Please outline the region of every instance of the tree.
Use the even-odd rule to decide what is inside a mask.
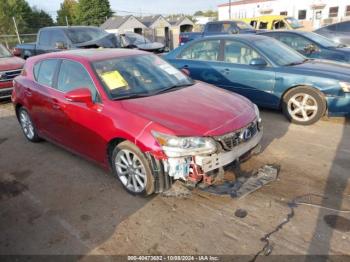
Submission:
[[[49,14],[42,10],[40,10],[34,7],[35,8],[32,8],[31,16],[30,17],[26,19],[27,24],[31,25],[31,26],[27,31],[27,33],[37,33],[40,28],[48,26],[53,26],[54,24],[52,17]]]
[[[93,25],[98,26],[105,22],[106,18],[107,18],[111,17],[113,13],[110,6],[109,0],[79,0],[78,4],[77,13],[77,21],[79,24],[86,25]]]
[[[0,0],[0,34],[15,34],[15,29],[12,17],[15,17],[19,33],[23,33],[27,32],[30,25],[26,20],[30,17],[32,11],[28,3],[24,0]]]
[[[194,14],[194,16],[203,16],[203,12],[201,11],[196,11]]]
[[[75,24],[77,21],[77,12],[78,4],[76,0],[64,0],[62,4],[61,2],[60,8],[57,12],[57,24],[60,25],[66,25],[67,23],[66,18],[67,16],[68,24],[70,25]]]

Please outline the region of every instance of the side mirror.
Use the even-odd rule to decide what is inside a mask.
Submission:
[[[267,62],[264,59],[260,58],[254,58],[256,59],[252,59],[249,64],[251,66],[259,67],[263,67],[267,66]]]
[[[90,105],[93,103],[92,98],[92,96],[90,90],[87,88],[80,88],[73,90],[66,93],[65,97],[67,101],[73,102],[86,103],[84,104]]]
[[[58,49],[66,49],[66,44],[64,42],[60,41],[55,43],[55,48]]]
[[[188,76],[190,76],[190,71],[187,69],[186,68],[182,68],[181,71],[183,73]]]

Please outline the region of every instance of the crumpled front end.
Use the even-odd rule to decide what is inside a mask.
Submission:
[[[213,181],[213,177],[211,176],[211,172],[228,165],[236,161],[244,160],[254,153],[259,146],[263,133],[262,123],[260,118],[258,118],[248,125],[241,129],[221,136],[210,137],[215,143],[216,150],[213,152],[205,154],[201,153],[178,157],[169,157],[166,159],[162,160],[162,165],[166,174],[175,180],[178,179],[195,183],[202,182],[210,185]]]

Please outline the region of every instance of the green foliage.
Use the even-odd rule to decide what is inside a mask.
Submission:
[[[213,17],[218,18],[218,12],[216,11],[209,10],[205,11],[198,11],[194,13],[194,16],[200,16],[209,17]]]
[[[88,25],[100,26],[106,19],[107,18],[111,17],[113,13],[110,6],[109,0],[79,0],[77,11],[77,24]]]
[[[53,21],[50,15],[43,11],[35,8],[31,8],[28,3],[24,0],[0,0],[0,35],[9,34],[15,34],[15,28],[13,20],[13,16],[15,19],[17,24],[18,30],[20,34],[31,33],[36,33],[40,27],[53,25]]]
[[[60,25],[66,25],[66,18],[67,16],[68,23],[69,25],[73,25],[77,23],[77,12],[78,4],[76,0],[64,0],[62,4],[61,2],[60,8],[57,12],[57,24]]]

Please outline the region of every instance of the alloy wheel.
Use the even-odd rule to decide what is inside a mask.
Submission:
[[[288,102],[288,111],[290,115],[294,120],[302,122],[306,122],[311,120],[312,119],[317,115],[318,109],[318,105],[316,99],[312,96],[308,94],[304,93],[298,93],[293,96]]]
[[[126,188],[132,192],[137,193],[143,192],[147,183],[147,178],[145,168],[143,164],[137,155],[131,151],[124,149],[118,152],[115,159],[115,165],[118,177],[122,183]]]
[[[19,117],[21,125],[21,126],[26,137],[30,140],[32,140],[33,139],[35,135],[34,131],[34,127],[30,118],[27,112],[28,111],[22,110],[21,109]]]

